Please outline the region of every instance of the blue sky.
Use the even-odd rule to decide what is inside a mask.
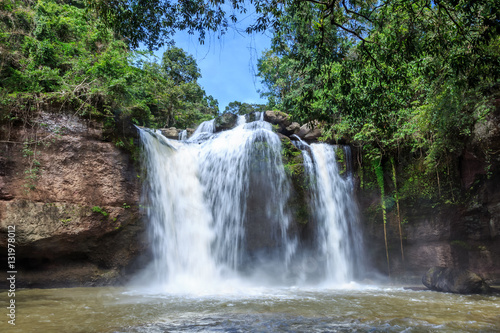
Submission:
[[[270,47],[270,35],[258,34],[249,35],[244,32],[240,32],[234,28],[229,28],[227,32],[219,38],[213,35],[207,35],[205,43],[201,46],[196,35],[190,35],[185,32],[179,32],[174,37],[176,46],[183,49],[195,58],[200,69],[202,77],[198,81],[208,95],[212,95],[219,103],[219,109],[221,113],[230,102],[235,101],[250,103],[260,103],[265,104],[267,100],[261,99],[257,90],[261,89],[260,78],[256,77],[257,69],[257,60],[265,49]],[[166,48],[165,47],[155,52],[160,59]]]

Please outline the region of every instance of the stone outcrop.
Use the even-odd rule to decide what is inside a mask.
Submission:
[[[277,126],[277,132],[284,135],[289,136],[296,135],[302,139],[309,141],[314,141],[318,139],[321,135],[321,131],[316,124],[311,124],[309,123],[302,126],[299,123],[291,121],[291,117],[287,114],[283,112],[279,111],[266,111],[264,115],[264,120],[272,124]]]
[[[285,127],[283,131],[283,134],[290,136],[296,134],[300,131],[300,124],[296,122],[292,122],[290,125]]]
[[[170,139],[179,139],[179,133],[182,131],[174,127],[171,127],[169,128],[160,129],[161,133],[166,137]]]
[[[270,123],[275,126],[275,131],[280,134],[290,137],[295,135],[304,140],[311,142],[317,141],[322,134],[321,130],[318,123],[308,123],[302,126],[296,122],[292,122],[290,115],[280,111],[274,110],[269,110],[264,112],[263,116],[263,120]],[[226,112],[215,118],[214,125],[215,132],[219,132],[231,129],[237,126],[238,119],[238,115],[228,112]],[[163,135],[170,139],[178,139],[181,130],[174,127],[161,129]],[[245,122],[250,123],[261,119],[261,112],[252,112],[245,115]],[[194,130],[190,129],[187,129],[188,137],[191,136]]]
[[[309,141],[316,140],[321,136],[321,131],[318,127],[318,124],[306,123],[308,124],[302,125],[296,135],[302,139]]]
[[[218,132],[231,129],[235,127],[237,123],[238,117],[236,114],[226,112],[219,116],[215,119],[214,125],[215,127],[215,132]]]
[[[278,125],[281,127],[285,127],[291,125],[292,121],[290,119],[291,117],[287,114],[283,112],[279,111],[275,111],[267,110],[269,111],[265,111],[264,118],[265,121],[269,122],[274,125]]]
[[[19,287],[89,286],[115,283],[125,278],[125,272],[129,272],[139,263],[138,258],[146,252],[145,233],[138,206],[140,191],[139,179],[128,152],[123,151],[114,144],[103,140],[103,132],[99,125],[66,114],[42,113],[32,122],[39,121],[35,129],[13,128],[1,143],[0,171],[0,260],[5,262],[7,226],[16,226],[16,269],[20,274]],[[38,141],[34,144],[23,144],[28,138]]]
[[[468,270],[444,267],[432,267],[422,276],[422,282],[428,289],[436,291],[466,294],[486,294],[491,292],[490,288],[486,283],[482,277],[475,273]]]

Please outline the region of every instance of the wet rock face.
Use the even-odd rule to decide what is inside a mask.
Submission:
[[[490,288],[483,279],[482,277],[470,271],[456,268],[438,267],[433,267],[427,271],[422,278],[422,283],[428,288],[435,291],[456,293],[465,294],[480,294],[491,293]]]
[[[5,260],[7,226],[16,226],[16,269],[23,277],[20,281],[20,287],[53,287],[102,285],[116,282],[125,276],[124,272],[132,268],[138,257],[146,251],[145,230],[139,211],[138,205],[141,186],[129,155],[110,142],[103,141],[101,130],[77,118],[63,117],[61,122],[60,114],[43,114],[42,120],[45,125],[38,128],[36,136],[43,144],[26,147],[22,144],[26,136],[31,134],[20,128],[14,128],[9,138],[1,145],[0,164],[4,166],[0,173],[0,260]],[[25,153],[32,150],[32,155]]]
[[[252,112],[251,112],[245,115],[246,122],[248,123],[260,120],[260,112],[254,112],[256,111]]]
[[[296,135],[302,139],[309,141],[317,140],[321,135],[321,131],[317,126],[317,124],[306,123],[308,124],[302,125]]]
[[[235,127],[237,123],[238,117],[236,114],[225,112],[220,116],[216,118],[215,123],[215,132],[218,132],[231,129]]]

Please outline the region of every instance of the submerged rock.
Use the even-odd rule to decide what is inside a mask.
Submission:
[[[483,278],[477,274],[468,270],[444,267],[432,267],[426,272],[422,278],[422,282],[428,289],[436,291],[466,294],[483,294],[491,292],[490,288]]]
[[[235,127],[237,123],[238,117],[236,114],[225,112],[220,116],[215,119],[215,132],[218,132],[231,129]]]

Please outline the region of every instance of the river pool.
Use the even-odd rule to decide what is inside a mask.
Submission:
[[[250,287],[213,294],[209,292],[196,294],[161,293],[141,289],[105,287],[99,288],[39,289],[19,290],[15,295],[16,313],[15,326],[8,324],[6,297],[2,297],[3,318],[0,327],[0,332],[50,332],[278,332],[500,332],[500,296],[460,295],[423,291],[404,290],[400,288],[357,286],[342,289],[279,287],[267,288]]]

